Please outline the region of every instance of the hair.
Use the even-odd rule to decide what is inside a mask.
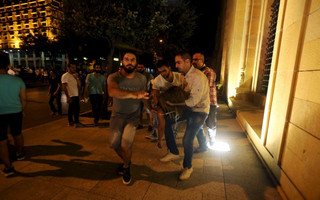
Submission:
[[[204,62],[205,61],[205,57],[203,53],[201,52],[196,52],[192,55],[196,54],[200,54],[203,58]]]
[[[102,68],[102,67],[100,63],[96,63],[92,66],[95,68],[96,66],[100,66],[101,70]]]
[[[129,53],[135,55],[137,63],[140,63],[138,61],[138,57],[136,53],[132,51],[125,51],[122,55],[122,61],[124,57],[124,56]]]
[[[182,51],[178,53],[177,52],[176,56],[182,56],[180,57],[184,60],[189,59],[191,62],[192,59],[190,53],[189,53],[185,51]]]
[[[166,60],[159,60],[156,65],[157,68],[161,68],[162,66],[171,67],[170,63]]]

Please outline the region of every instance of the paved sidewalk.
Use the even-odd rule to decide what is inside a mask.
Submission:
[[[149,134],[146,128],[137,130],[133,151],[132,166],[133,181],[129,186],[123,185],[121,179],[115,172],[121,161],[108,145],[108,126],[79,128],[68,127],[66,118],[35,127],[24,131],[27,158],[23,161],[17,161],[13,163],[17,172],[15,176],[10,178],[0,177],[0,200],[21,199],[25,200],[50,199],[56,200],[61,199],[115,199],[119,200],[126,199],[157,199],[210,200],[214,199],[223,200],[239,200],[246,199],[253,200],[272,199],[281,200],[280,196],[251,145],[235,119],[229,111],[226,105],[222,103],[218,111],[218,132],[217,141],[229,143],[230,151],[226,152],[214,150],[199,154],[194,154],[193,163],[194,171],[190,179],[186,181],[177,181],[182,165],[183,157],[175,162],[161,163],[158,159],[166,153],[166,148],[158,149],[155,144],[144,138]],[[179,132],[177,141],[180,151],[183,155],[182,140],[183,133]],[[92,123],[92,118],[81,117],[81,121],[86,124]],[[183,130],[183,124],[179,124],[180,130]],[[107,124],[108,120],[101,122]]]

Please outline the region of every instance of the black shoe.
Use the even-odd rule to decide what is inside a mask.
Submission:
[[[137,129],[142,129],[143,127],[143,125],[139,124],[137,127]]]
[[[25,154],[21,153],[22,154],[17,154],[16,157],[17,160],[20,161],[25,159]]]
[[[9,177],[13,175],[14,175],[15,171],[13,166],[9,167],[11,168],[6,168],[2,170],[2,173],[5,175],[3,176]]]
[[[69,122],[68,126],[74,126],[74,122]]]
[[[209,149],[206,147],[201,147],[200,149],[200,147],[196,149],[195,148],[194,153],[201,153],[206,151]]]
[[[153,129],[153,127],[149,125],[148,127],[148,131],[151,132]]]
[[[85,127],[85,125],[79,122],[75,124],[75,127],[78,128]]]
[[[118,168],[117,170],[117,174],[122,176],[124,174],[123,169],[124,171],[123,165],[125,164],[121,164]],[[130,169],[131,162],[129,163],[129,167]]]
[[[127,168],[123,168],[123,176],[122,180],[123,184],[127,185],[130,184],[131,180],[130,167],[130,166]]]

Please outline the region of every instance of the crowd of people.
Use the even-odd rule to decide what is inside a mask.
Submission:
[[[66,72],[61,75],[55,70],[49,71],[49,88],[48,92],[51,115],[62,115],[61,98],[61,91],[65,93],[68,105],[68,126],[82,127],[86,126],[79,121],[80,101],[88,99],[92,105],[93,125],[98,126],[102,109],[108,109],[103,105],[110,96],[113,100],[109,134],[109,145],[123,161],[117,173],[122,176],[123,184],[129,184],[132,178],[130,169],[133,143],[136,129],[143,128],[143,117],[147,115],[147,127],[151,134],[145,138],[157,141],[158,148],[163,148],[162,140],[164,136],[168,153],[162,157],[159,161],[168,162],[180,158],[180,153],[176,141],[176,124],[182,121],[186,121],[186,127],[183,136],[183,169],[179,177],[180,180],[187,180],[193,172],[192,163],[193,153],[200,153],[206,151],[214,145],[216,136],[217,108],[217,94],[215,82],[216,75],[213,69],[205,65],[204,53],[196,52],[191,56],[187,51],[176,54],[174,61],[177,71],[171,71],[173,67],[168,60],[161,60],[155,65],[159,74],[155,77],[146,71],[144,64],[140,63],[136,54],[128,51],[122,55],[122,64],[118,71],[109,75],[104,74],[100,63],[96,62],[92,65],[93,71],[89,75],[78,69],[76,63],[69,63]],[[17,159],[24,159],[23,144],[23,138],[21,130],[23,110],[26,101],[25,97],[26,89],[24,82],[19,78],[9,74],[1,62],[0,77],[0,94],[8,93],[9,96],[0,95],[0,120],[1,128],[0,147],[1,151],[0,157],[6,167],[1,171],[7,176],[14,175],[14,169],[10,160],[7,148],[7,129],[10,128],[17,150]],[[198,149],[193,147],[193,142],[196,137],[199,143]],[[207,141],[203,126],[204,124],[208,132],[209,141]],[[56,107],[53,101],[56,100]]]

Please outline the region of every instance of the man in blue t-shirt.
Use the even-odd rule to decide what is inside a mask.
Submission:
[[[2,171],[3,174],[8,177],[14,174],[14,168],[10,160],[8,146],[7,147],[8,139],[7,133],[8,131],[8,127],[10,127],[10,132],[13,137],[16,148],[17,154],[17,160],[21,160],[24,159],[24,155],[23,151],[24,141],[22,133],[22,121],[23,111],[26,104],[26,88],[25,84],[22,79],[16,76],[8,75],[6,73],[6,67],[4,59],[1,59],[0,66],[0,159],[4,162],[5,167]]]
[[[106,93],[106,82],[105,78],[101,73],[101,68],[100,64],[95,63],[97,64],[94,64],[94,72],[90,73],[86,78],[86,82],[85,91],[86,95],[89,95],[91,106],[92,104],[92,111],[94,118],[94,125],[96,126],[98,123],[100,116],[101,107],[103,100],[103,98]]]

